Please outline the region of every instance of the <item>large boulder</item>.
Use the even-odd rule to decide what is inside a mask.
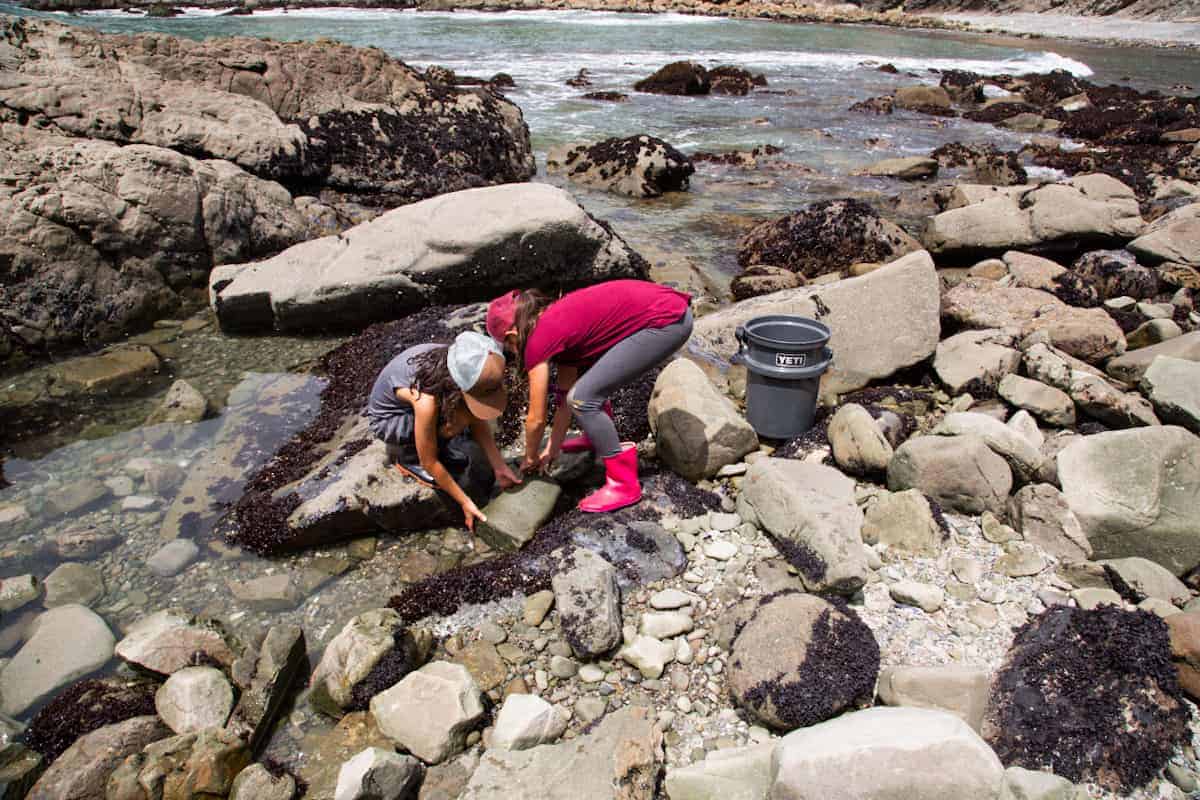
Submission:
[[[0,38],[7,42],[0,158],[10,182],[0,200],[0,258],[13,263],[22,279],[4,286],[0,306],[10,320],[0,350],[58,348],[115,338],[174,310],[184,289],[204,281],[211,266],[257,258],[344,224],[345,216],[310,198],[294,198],[279,182],[330,190],[334,204],[347,197],[347,215],[366,204],[387,207],[465,188],[526,179],[535,171],[528,131],[518,108],[493,92],[439,85],[378,49],[358,49],[330,41],[285,43],[256,38],[190,40],[159,34],[116,36],[48,21],[8,17],[0,22]]]
[[[731,648],[728,682],[734,701],[761,723],[778,730],[792,730],[830,719],[858,702],[870,701],[879,668],[879,648],[870,629],[847,606],[838,606],[813,595],[794,592],[769,596],[761,601],[735,635]]]
[[[968,278],[948,291],[942,301],[942,311],[945,316],[966,327],[976,329],[1011,328],[1023,336],[1043,331],[1048,335],[1053,346],[1089,363],[1097,363],[1125,352],[1125,336],[1117,324],[1103,309],[1072,307],[1048,292],[1037,289],[1005,286],[989,280]]]
[[[769,314],[792,314],[817,319],[831,328],[830,346],[834,354],[834,362],[822,378],[822,392],[841,392],[855,389],[926,359],[934,352],[940,337],[939,280],[931,257],[924,251],[912,253],[866,275],[823,285],[787,290],[746,300],[697,320],[691,346],[725,360],[738,351],[735,329],[753,318]]]
[[[104,620],[83,605],[64,605],[46,612],[37,617],[31,629],[32,635],[10,660],[0,669],[0,712],[17,717],[56,690],[103,667],[112,657],[116,640]]]
[[[582,144],[564,145],[551,149],[547,156],[547,169],[550,174],[561,173],[573,182],[636,198],[657,197],[668,191],[685,191],[695,168],[688,157],[660,138],[645,135],[622,138],[610,138],[592,145]]]
[[[1108,558],[1138,556],[1150,559],[1179,575],[1200,563],[1200,532],[1196,524],[1196,509],[1200,507],[1200,437],[1174,425],[1095,434],[1078,438],[1057,455],[1058,473],[1065,498],[1079,521],[1097,557]]]
[[[1200,266],[1200,203],[1192,203],[1158,218],[1147,227],[1142,235],[1128,244],[1128,250],[1148,263],[1172,262],[1192,266]]]
[[[523,750],[490,749],[486,751],[465,790],[460,796],[461,800],[490,800],[494,798],[517,800],[653,800],[663,766],[662,731],[654,725],[653,711],[643,706],[629,705],[605,717],[595,728],[571,741]]]
[[[713,477],[724,466],[740,461],[745,455],[758,447],[758,439],[754,430],[729,399],[718,392],[702,369],[690,360],[677,359],[664,368],[656,379],[649,403],[648,414],[651,427],[655,434],[659,455],[674,471],[691,480]]]
[[[864,585],[870,573],[861,536],[863,513],[855,502],[854,481],[831,467],[792,460],[765,458],[755,462],[748,470],[738,502],[738,511],[744,519],[753,521],[766,531],[784,558],[798,571],[808,591],[851,595]]]
[[[225,266],[210,276],[211,302],[225,330],[314,330],[395,318],[399,313],[436,303],[489,299],[503,289],[536,285],[576,286],[616,278],[645,276],[646,263],[617,236],[582,209],[568,193],[551,185],[528,183],[464,190],[399,208],[338,235],[307,241],[259,263]]]
[[[1139,235],[1144,227],[1137,199],[1132,189],[1105,174],[1078,175],[1066,183],[1027,187],[1020,191],[1005,192],[991,198],[937,214],[929,220],[922,240],[932,253],[963,257],[996,254],[1009,250],[1074,248],[1080,243],[1125,242]]]
[[[840,199],[814,203],[777,220],[761,223],[746,234],[739,242],[738,263],[743,268],[761,264],[785,267],[806,277],[841,271],[856,263],[890,262],[921,249],[921,245],[896,225],[884,219],[868,204],[852,199]]]
[[[932,432],[936,435],[948,435],[952,436],[973,435],[982,438],[993,451],[1007,460],[1015,475],[1024,482],[1030,481],[1042,473],[1045,459],[1038,448],[1023,435],[1004,423],[988,415],[975,412],[954,412],[947,415]]]
[[[168,608],[137,620],[128,630],[125,637],[116,644],[115,654],[135,667],[164,675],[169,675],[185,667],[193,665],[198,654],[208,664],[223,667],[231,666],[242,650],[240,643],[226,632],[221,624],[214,620],[193,615],[180,608]]]
[[[874,708],[860,711],[789,734],[778,743],[772,760],[773,778],[770,800],[856,800],[860,798],[919,798],[923,800],[999,800],[1004,778],[1004,767],[988,745],[960,717],[941,711],[916,708]]]
[[[909,439],[897,449],[888,469],[888,488],[893,492],[916,488],[946,508],[969,514],[978,514],[988,510],[998,515],[1003,513],[1013,482],[1012,472],[1007,461],[992,451],[983,437],[970,434],[951,436],[920,436]]]
[[[467,732],[482,716],[484,712],[480,690],[466,668],[458,664],[435,661],[406,676],[389,689],[375,696],[370,703],[370,709],[382,732],[412,754],[430,764],[439,763],[465,749]]]
[[[615,567],[600,555],[582,547],[575,547],[564,554],[561,566],[552,579],[555,601],[564,637],[577,656],[584,658],[598,657],[614,649],[621,641],[620,593]]]

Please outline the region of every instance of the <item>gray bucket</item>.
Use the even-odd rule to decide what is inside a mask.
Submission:
[[[745,365],[748,371],[746,397],[748,421],[760,436],[773,439],[790,439],[808,430],[814,423],[820,378],[833,361],[832,351],[826,346],[831,334],[827,326],[815,320],[793,315],[769,315],[753,319],[736,329],[739,349],[732,362]]]

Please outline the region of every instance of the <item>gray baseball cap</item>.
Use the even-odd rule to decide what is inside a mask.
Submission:
[[[448,368],[452,378],[463,392],[466,405],[473,415],[480,419],[494,419],[502,414],[507,402],[507,395],[504,384],[505,363],[501,346],[491,337],[475,332],[465,332],[458,335],[448,349],[447,356]]]

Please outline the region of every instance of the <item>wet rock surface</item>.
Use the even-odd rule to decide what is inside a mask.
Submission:
[[[547,157],[547,168],[550,173],[561,173],[574,182],[611,191],[634,198],[658,197],[664,193],[687,190],[690,176],[694,173],[694,166],[689,158],[666,142],[656,137],[642,135],[633,137],[608,139],[594,144],[565,145],[551,150]]]

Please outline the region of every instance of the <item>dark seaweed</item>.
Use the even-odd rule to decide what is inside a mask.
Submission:
[[[1176,749],[1189,741],[1189,715],[1171,657],[1168,627],[1157,615],[1143,611],[1127,611],[1107,604],[1090,611],[1058,605],[1033,618],[1017,631],[1011,651],[995,682],[985,724],[985,736],[1005,765],[1037,770],[1045,768],[1074,782],[1094,781],[1114,791],[1127,792],[1155,778]]]
[[[100,728],[136,717],[156,714],[154,699],[158,684],[142,680],[88,679],[73,684],[58,694],[34,716],[24,734],[24,744],[42,755],[48,764],[56,760],[79,738]]]

